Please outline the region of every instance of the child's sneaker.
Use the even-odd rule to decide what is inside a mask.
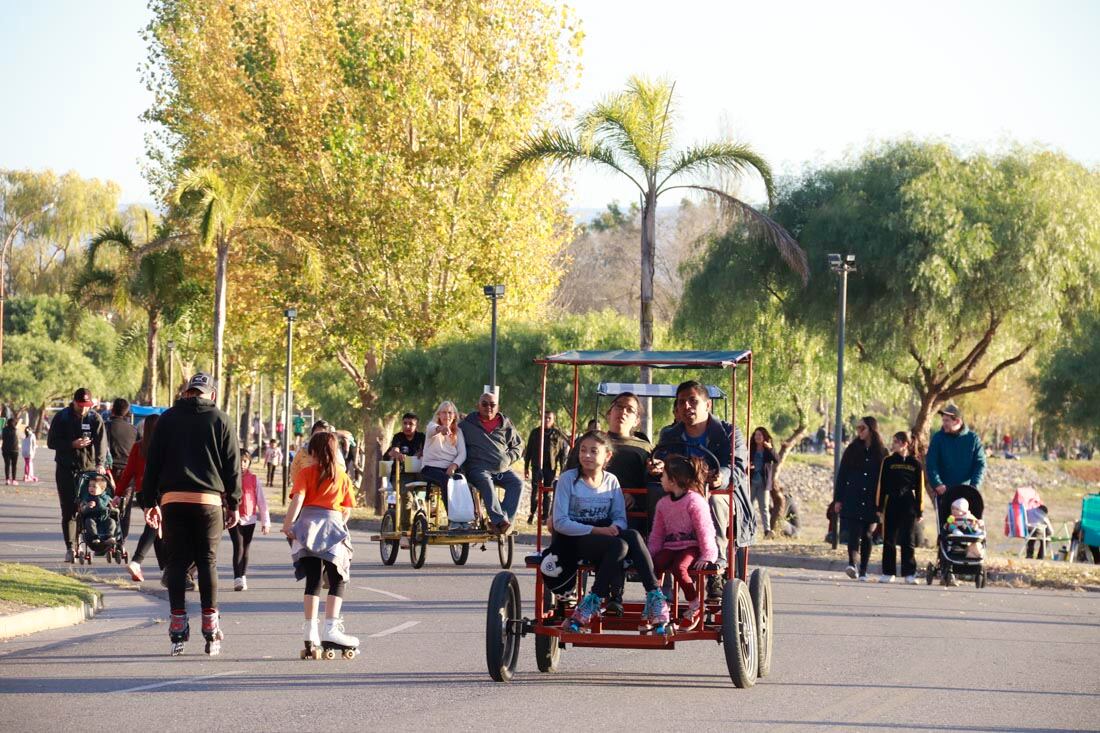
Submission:
[[[878,583],[884,583],[889,584],[895,582],[895,575],[890,575],[884,574],[880,576]]]
[[[906,575],[905,578],[905,583],[911,585],[917,585],[918,581],[915,575]]]
[[[701,619],[702,614],[701,601],[697,597],[694,601],[689,601],[676,624],[677,629],[683,631],[688,631],[693,629],[697,626]]]
[[[662,633],[669,623],[669,606],[663,593],[658,587],[647,592],[645,606],[642,619],[643,623],[658,633]]]
[[[594,617],[599,617],[601,600],[596,594],[589,592],[584,596],[579,604],[575,608],[568,624],[570,632],[576,633],[589,624]]]
[[[845,568],[845,572],[848,577],[852,579],[856,579],[857,575],[856,569],[854,565],[849,565]]]

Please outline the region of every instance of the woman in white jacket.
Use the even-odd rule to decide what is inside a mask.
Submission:
[[[448,479],[454,476],[466,459],[466,451],[463,433],[458,426],[458,412],[454,404],[448,400],[440,404],[425,431],[425,444],[422,457],[421,475],[425,480],[435,483],[444,488],[442,495],[446,507],[446,485]]]

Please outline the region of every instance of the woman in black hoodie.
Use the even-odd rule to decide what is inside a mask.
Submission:
[[[877,419],[867,415],[856,424],[857,438],[844,450],[834,490],[834,509],[847,524],[849,563],[846,569],[847,576],[857,578],[857,556],[858,560],[858,577],[860,581],[867,581],[866,573],[872,546],[872,534],[877,524],[875,497],[881,465],[887,453],[879,433]]]

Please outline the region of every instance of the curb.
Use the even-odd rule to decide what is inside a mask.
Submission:
[[[0,617],[3,623],[0,632],[0,641],[6,641],[16,637],[23,636],[43,631],[76,625],[92,618],[104,608],[102,593],[96,592],[94,602],[82,602],[78,605],[39,608]]]

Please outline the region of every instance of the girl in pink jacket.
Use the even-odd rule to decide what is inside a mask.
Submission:
[[[679,630],[692,630],[701,620],[701,603],[691,569],[698,570],[717,559],[717,545],[709,508],[703,492],[708,480],[708,469],[702,458],[671,455],[665,461],[666,466],[661,481],[665,495],[656,506],[653,526],[648,542],[656,573],[660,576],[665,572],[671,572],[681,588],[688,603],[676,625]]]

